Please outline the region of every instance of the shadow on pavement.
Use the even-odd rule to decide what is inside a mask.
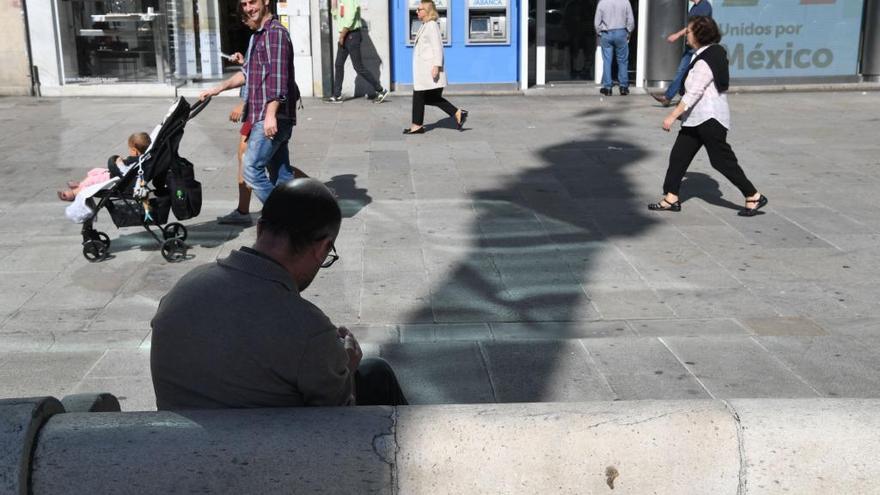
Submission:
[[[411,366],[420,376],[407,378],[406,388],[412,402],[511,402],[558,399],[550,382],[557,370],[571,364],[569,345],[560,335],[580,336],[587,321],[603,320],[588,292],[595,286],[608,289],[613,297],[612,273],[620,262],[620,270],[632,270],[620,254],[607,266],[599,266],[598,256],[607,261],[610,242],[640,236],[658,220],[648,215],[644,202],[630,179],[638,174],[630,170],[647,154],[639,146],[610,137],[627,123],[612,117],[593,120],[598,132],[594,139],[565,142],[536,151],[541,166],[532,168],[492,188],[472,193],[472,204],[478,215],[470,233],[471,245],[455,253],[453,264],[431,283],[430,303],[412,312],[407,321],[414,323],[432,321],[436,324],[490,322],[495,333],[513,327],[519,334],[519,341],[501,340],[480,343],[464,342],[444,346],[447,353],[458,346],[459,356],[446,356],[438,367]],[[493,398],[468,388],[468,384],[479,381],[471,373],[484,373],[467,365],[469,353],[477,353],[492,375],[493,369],[506,379],[491,384]],[[388,360],[404,362],[414,356],[400,355],[435,352],[428,348],[419,350],[387,349]],[[425,246],[426,259],[449,252],[454,246]],[[552,334],[544,335],[546,328],[552,327]]]

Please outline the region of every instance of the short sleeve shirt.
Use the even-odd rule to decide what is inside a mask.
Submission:
[[[711,3],[707,0],[703,0],[698,3],[693,5],[689,10],[688,15],[689,17],[698,16],[703,16],[712,17],[712,8]]]

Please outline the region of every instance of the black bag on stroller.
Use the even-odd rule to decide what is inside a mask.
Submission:
[[[200,212],[202,200],[201,182],[195,181],[193,164],[184,158],[180,157],[176,164],[172,164],[168,172],[167,181],[170,197],[171,209],[178,220],[184,220],[198,216]]]
[[[185,260],[188,247],[185,243],[187,232],[185,225],[175,222],[166,224],[171,209],[179,220],[188,219],[199,215],[201,206],[201,184],[195,180],[193,164],[178,155],[178,148],[186,123],[197,115],[209,102],[210,98],[197,102],[192,108],[183,97],[179,97],[171,107],[160,125],[152,133],[152,142],[136,163],[121,178],[110,183],[86,200],[86,205],[96,213],[84,221],[82,231],[83,255],[91,262],[103,261],[109,255],[110,240],[108,235],[93,228],[95,217],[102,208],[106,207],[114,224],[118,227],[141,226],[160,244],[163,257],[169,262]],[[157,227],[158,233],[153,231],[152,227]]]

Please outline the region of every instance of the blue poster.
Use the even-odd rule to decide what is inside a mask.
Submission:
[[[863,0],[713,0],[713,16],[721,29],[722,43],[727,48],[730,61],[730,74],[732,78],[749,78],[856,75],[858,70],[860,30],[862,22]]]

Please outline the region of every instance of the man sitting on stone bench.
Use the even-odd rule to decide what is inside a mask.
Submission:
[[[307,288],[321,267],[326,268],[338,259],[334,245],[341,223],[341,211],[332,193],[316,179],[296,179],[275,188],[266,200],[257,228],[256,244],[232,252],[227,258],[196,268],[182,278],[161,301],[152,323],[151,369],[158,410],[356,405],[402,405],[407,403],[390,366],[379,358],[364,359],[355,336],[344,327],[336,327],[318,307],[302,298],[300,292]]]

